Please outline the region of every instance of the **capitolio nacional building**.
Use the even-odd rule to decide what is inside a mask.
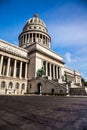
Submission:
[[[30,18],[25,24],[22,31],[19,35],[18,40],[19,38],[19,47],[7,42],[3,40],[0,40],[0,94],[4,94],[4,95],[8,94],[17,95],[26,93],[33,94],[40,94],[53,93],[62,94],[67,92],[67,89],[66,84],[68,84],[68,89],[75,88],[80,88],[81,86],[81,74],[76,71],[65,67],[65,64],[63,60],[63,57],[51,50],[50,44],[51,42],[51,38],[48,32],[47,28],[45,24],[39,17],[37,14],[34,14],[33,18]]]

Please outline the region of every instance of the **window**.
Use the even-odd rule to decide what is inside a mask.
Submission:
[[[36,26],[34,26],[34,29],[36,29]]]
[[[54,89],[51,89],[51,94],[55,93],[54,92]]]
[[[16,83],[15,88],[18,89],[19,89],[19,83]]]
[[[9,82],[9,86],[7,87],[12,88],[13,87],[13,83],[11,82]]]
[[[26,89],[25,88],[25,84],[23,82],[22,86],[22,90]]]
[[[4,89],[6,85],[4,80],[3,82],[2,80],[1,85],[1,89]]]
[[[32,85],[30,82],[30,87],[31,89]]]
[[[41,30],[41,27],[38,28]]]

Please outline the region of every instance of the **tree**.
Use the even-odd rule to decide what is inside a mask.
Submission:
[[[82,76],[81,81],[83,84],[85,81],[85,80]]]
[[[87,80],[86,82],[84,78],[81,78],[81,81],[84,86],[87,86]]]
[[[41,68],[41,69],[38,70],[37,75],[39,77],[43,77],[41,76],[45,75],[45,70],[43,65]]]
[[[87,82],[84,82],[84,86],[87,86]]]

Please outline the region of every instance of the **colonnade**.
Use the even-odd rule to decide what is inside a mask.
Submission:
[[[41,34],[37,33],[26,33],[28,34],[23,34],[20,38],[19,40],[20,46],[26,44],[27,43],[31,43],[35,42],[42,43],[46,45],[49,45],[50,40],[49,39],[46,35]]]
[[[46,61],[43,61],[43,65],[45,70],[45,75],[51,77],[53,78],[51,79],[61,79],[62,74],[61,73],[61,67]]]
[[[23,78],[27,79],[27,63],[25,62],[20,61],[16,59],[12,59],[12,58],[1,55],[0,58],[0,76],[4,75],[8,77],[10,77],[10,76],[14,78],[21,78],[19,79]]]

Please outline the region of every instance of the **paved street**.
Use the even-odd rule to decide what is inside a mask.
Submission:
[[[87,130],[87,97],[78,98],[76,97],[77,98],[66,97],[68,98],[63,97],[53,96],[0,96],[0,130]]]

